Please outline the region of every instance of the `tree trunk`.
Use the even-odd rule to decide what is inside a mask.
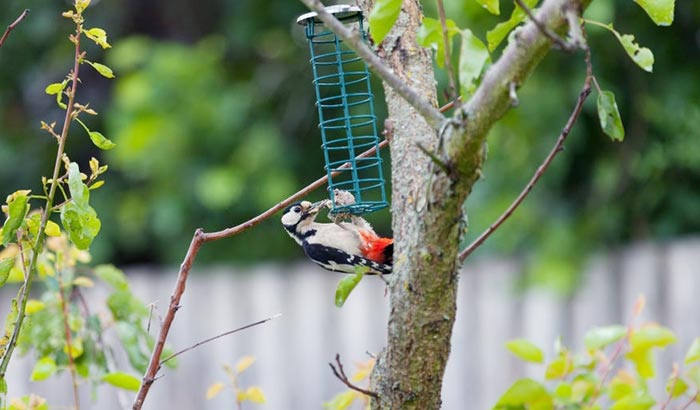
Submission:
[[[534,24],[529,23],[522,27],[494,65],[488,70],[476,92],[441,129],[441,135],[420,116],[410,104],[385,84],[386,99],[393,133],[390,145],[392,169],[392,208],[394,243],[394,271],[390,279],[390,307],[386,348],[380,353],[371,376],[370,388],[380,398],[372,401],[372,409],[412,409],[427,410],[440,408],[443,376],[450,351],[450,341],[455,318],[458,275],[458,247],[464,219],[462,207],[478,176],[484,157],[484,145],[489,128],[511,107],[510,92],[520,86],[551,47],[551,43]],[[417,46],[415,36],[422,19],[422,11],[418,0],[404,0],[398,21],[377,52],[391,69],[421,95],[436,105],[436,87],[430,51]],[[559,34],[566,30],[566,11],[585,8],[591,0],[545,0],[537,12],[538,19]],[[434,154],[436,162],[420,149],[419,145]],[[364,10],[370,10],[372,0],[364,0]]]
[[[429,150],[436,150],[438,139],[436,133],[413,108],[390,87],[385,85],[386,99],[393,132],[390,147],[392,162],[392,207],[395,263],[390,285],[390,300],[391,308],[388,326],[388,345],[377,360],[370,387],[382,398],[373,402],[373,408],[396,409],[438,409],[441,404],[442,379],[450,349],[450,339],[455,316],[457,285],[456,260],[462,202],[453,200],[443,186],[451,183],[427,155],[418,148],[418,144]],[[420,94],[437,105],[435,78],[430,50],[416,46],[415,35],[422,19],[420,4],[415,0],[404,0],[399,20],[383,44],[379,54],[395,72]]]

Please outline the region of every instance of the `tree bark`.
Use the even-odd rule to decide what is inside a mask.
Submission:
[[[458,109],[453,119],[445,123],[442,132],[436,132],[412,106],[385,83],[386,100],[393,131],[390,147],[392,168],[392,208],[394,243],[394,272],[390,280],[390,307],[386,348],[379,354],[371,379],[370,389],[378,394],[379,399],[372,401],[372,409],[440,409],[443,374],[450,352],[450,341],[455,318],[458,275],[457,257],[463,217],[462,206],[478,177],[484,158],[484,145],[489,128],[511,107],[509,95],[511,87],[519,87],[551,48],[551,41],[531,22],[520,28],[497,62],[491,66],[472,98]],[[398,21],[377,52],[394,72],[425,98],[436,104],[436,87],[430,51],[416,46],[415,35],[423,16],[418,0],[404,0]],[[590,0],[545,0],[537,12],[537,19],[559,34],[566,29],[566,12],[587,6]],[[437,160],[432,159],[420,149],[419,145],[432,153]],[[372,0],[364,0],[363,9],[370,10]]]

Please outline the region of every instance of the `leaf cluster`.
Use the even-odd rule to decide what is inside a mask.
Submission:
[[[683,363],[685,367],[681,372],[679,365],[675,364],[666,382],[666,397],[660,400],[654,399],[649,390],[649,382],[657,376],[654,352],[664,350],[667,346],[676,342],[676,336],[671,330],[655,323],[643,323],[639,325],[622,326],[618,325],[591,328],[586,334],[583,343],[586,349],[582,352],[574,352],[557,340],[552,358],[546,361],[544,352],[537,346],[527,340],[519,339],[508,342],[506,346],[515,356],[524,361],[543,366],[543,383],[530,378],[519,379],[502,395],[493,408],[497,410],[532,409],[579,409],[646,410],[660,404],[665,408],[670,408],[671,403],[683,404],[685,409],[694,402],[700,403],[700,338],[695,339],[685,355]],[[642,298],[635,309],[635,318],[639,315],[643,306]]]

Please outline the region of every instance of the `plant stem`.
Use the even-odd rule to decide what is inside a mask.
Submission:
[[[65,294],[65,286],[63,280],[63,268],[57,273],[57,277],[59,288],[59,297],[61,305],[63,323],[68,355],[69,367],[72,382],[74,403],[75,410],[80,410],[78,388],[78,384],[75,363],[73,357],[72,333],[69,325],[68,316],[68,312]]]
[[[0,364],[0,379],[4,378],[6,372],[15,347],[16,347],[18,337],[24,321],[28,297],[36,270],[36,265],[45,237],[45,229],[52,212],[53,203],[57,188],[60,170],[69,128],[72,118],[74,98],[76,94],[80,61],[80,36],[82,28],[80,24],[77,24],[75,38],[75,50],[74,65],[71,75],[71,86],[63,127],[59,141],[50,188],[46,201],[46,206],[43,213],[36,241],[32,249],[32,255],[28,271],[28,275],[18,294],[18,314],[14,326],[13,332],[4,355]]]
[[[448,75],[449,87],[448,95],[450,100],[456,101],[459,95],[457,90],[454,69],[451,62],[451,49],[449,39],[449,33],[447,25],[443,0],[436,0],[440,22],[442,27],[442,31],[444,46],[444,63]],[[461,56],[461,58],[467,58],[467,56]]]

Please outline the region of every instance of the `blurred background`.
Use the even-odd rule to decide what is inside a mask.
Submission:
[[[182,0],[94,0],[86,15],[88,26],[105,28],[113,48],[103,52],[93,45],[87,50],[94,61],[104,61],[117,75],[108,81],[90,69],[82,70],[78,99],[101,113],[87,124],[118,144],[114,150],[99,153],[79,127],[72,128],[67,150],[84,167],[92,155],[109,165],[105,186],[92,193],[93,205],[102,220],[102,230],[91,248],[95,263],[112,262],[145,281],[163,279],[142,292],[146,301],[166,300],[175,274],[168,268],[180,263],[196,227],[215,231],[253,217],[322,175],[323,164],[306,42],[295,18],[306,11],[300,1],[272,0],[262,3],[249,0],[194,2]],[[498,286],[502,299],[510,303],[536,291],[569,302],[590,285],[586,273],[592,257],[624,254],[630,246],[641,246],[639,255],[650,255],[660,282],[667,272],[665,251],[676,243],[687,244],[700,229],[700,1],[678,1],[672,27],[656,27],[632,1],[595,0],[586,17],[615,25],[618,32],[632,34],[655,54],[654,74],[639,70],[608,31],[590,25],[588,29],[595,73],[602,88],[614,91],[627,133],[624,143],[614,143],[600,131],[593,94],[566,145],[566,149],[518,211],[467,263],[466,270],[494,259],[513,261],[507,277]],[[0,11],[0,26],[9,23],[26,7],[32,11],[0,50],[0,196],[25,187],[40,191],[40,176],[49,174],[55,150],[54,141],[38,127],[41,120],[51,122],[62,117],[52,97],[43,93],[46,85],[62,79],[71,63],[70,22],[59,15],[70,6],[68,1],[6,0]],[[470,224],[466,242],[471,241],[512,202],[552,146],[572,108],[584,77],[583,56],[552,52],[519,92],[520,103],[491,132],[485,172],[467,203]],[[270,286],[287,286],[292,269],[311,287],[301,294],[328,287],[319,308],[332,310],[332,283],[338,278],[319,275],[314,267],[286,268],[303,255],[274,218],[239,237],[207,244],[199,254],[197,266],[207,271],[225,269],[228,277],[259,269],[259,263],[278,273],[269,278]],[[501,17],[488,14],[474,1],[446,1],[447,15],[485,40],[485,32],[510,15],[512,3],[501,1]],[[369,314],[379,338],[354,348],[355,355],[382,347],[384,317]],[[390,235],[390,215],[387,209],[370,217],[379,232]],[[381,124],[385,115],[381,85],[376,82],[377,108]],[[621,321],[631,301],[602,316]],[[232,309],[253,313],[245,303],[226,299]],[[425,14],[435,18],[434,2],[425,2]],[[200,287],[206,292],[207,275],[199,272]],[[445,72],[438,72],[441,92],[446,84]],[[482,320],[489,318],[490,308],[477,311]],[[646,293],[658,291],[658,283],[651,281]],[[698,266],[700,261],[689,259],[680,265]],[[322,199],[325,193],[317,190],[310,200]],[[319,359],[325,372],[330,355]],[[146,279],[163,271],[162,278]],[[378,289],[371,298],[383,298]]]

